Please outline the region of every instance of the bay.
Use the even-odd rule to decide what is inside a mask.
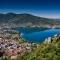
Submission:
[[[31,42],[43,42],[46,38],[51,37],[52,37],[56,34],[60,35],[60,29],[56,29],[48,28],[17,28],[19,29],[15,29],[18,30],[21,34],[22,38],[23,38],[28,41]]]

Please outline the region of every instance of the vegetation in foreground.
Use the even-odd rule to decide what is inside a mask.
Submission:
[[[42,43],[35,51],[33,51],[29,54],[22,57],[21,60],[60,60],[60,37],[55,37],[51,39],[53,41],[51,43],[47,43],[46,41],[46,43]]]
[[[14,32],[16,31],[12,32],[11,31],[7,32],[6,31],[4,32],[0,32],[0,60],[20,60],[20,56],[21,57],[27,53],[29,53],[36,48],[37,48],[37,44],[28,42],[23,39],[18,32]]]
[[[26,54],[21,57],[19,57],[16,59],[14,60],[60,60],[60,37],[58,36],[56,37],[51,38],[51,41],[53,42],[49,43],[47,42],[40,44],[38,48],[34,50],[30,53],[24,53]],[[6,59],[1,59],[4,60],[12,60],[10,59],[4,58]]]

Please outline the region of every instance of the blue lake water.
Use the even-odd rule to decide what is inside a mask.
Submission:
[[[41,30],[43,29],[38,30],[34,29],[36,30],[32,29],[34,30],[24,29],[26,30],[22,29],[21,31],[19,30],[22,34],[23,33],[22,37],[27,40],[31,42],[43,42],[45,39],[46,38],[54,36],[55,34],[59,34],[60,36],[60,29],[45,29]],[[23,30],[23,31],[22,32],[22,30]],[[27,31],[28,31],[28,32],[27,33]],[[34,32],[31,32],[32,31]]]

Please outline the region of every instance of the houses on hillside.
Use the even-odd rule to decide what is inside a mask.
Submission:
[[[20,37],[19,33],[14,33],[16,32],[12,33],[8,32],[2,32],[4,33],[0,33],[0,57],[3,56],[8,56],[12,58],[10,59],[13,59],[17,57],[17,56],[21,56],[25,54],[25,52],[29,52],[28,53],[32,51],[32,48],[37,48],[37,44],[30,43],[28,42],[24,42],[20,44],[19,42],[20,38]]]
[[[53,37],[49,37],[45,39],[44,43],[49,43],[56,42],[60,40],[60,35],[55,34]]]

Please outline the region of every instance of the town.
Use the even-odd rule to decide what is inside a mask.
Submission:
[[[38,44],[27,42],[26,42],[23,40],[22,39],[20,36],[19,32],[13,31],[15,32],[9,31],[4,30],[3,32],[0,32],[0,57],[6,58],[7,57],[11,57],[9,58],[14,59],[18,57],[19,56],[23,56],[26,52],[30,53],[32,50],[33,49],[38,47]],[[22,41],[23,41],[23,42],[22,43]]]

